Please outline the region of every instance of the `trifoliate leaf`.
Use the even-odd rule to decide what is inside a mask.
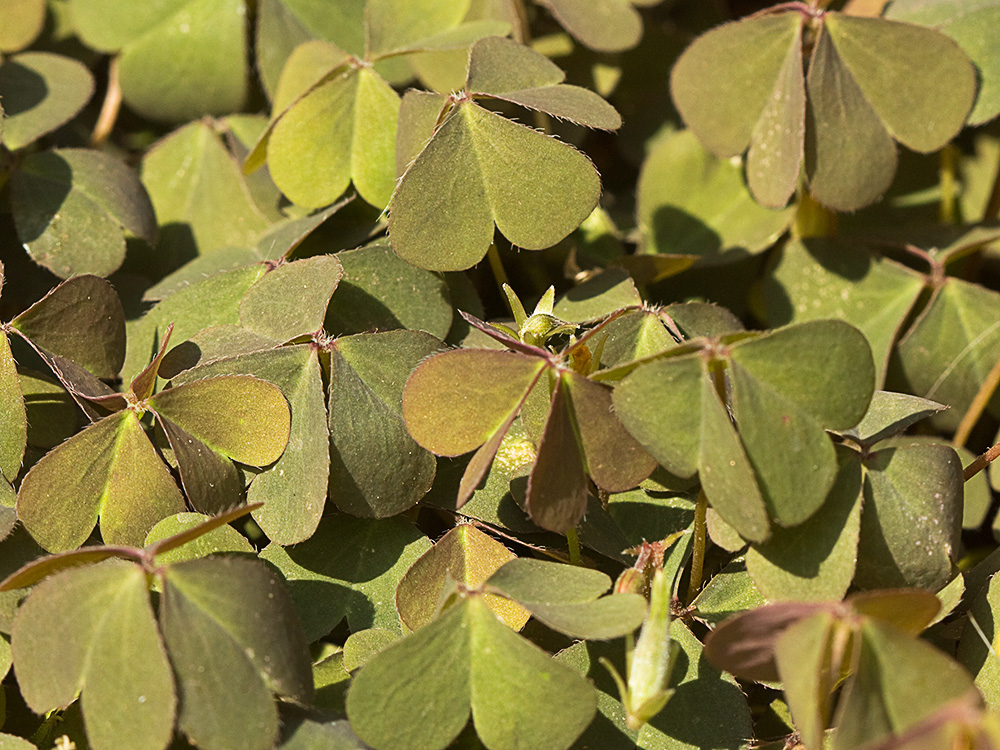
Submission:
[[[4,59],[0,66],[0,99],[5,107],[1,141],[10,150],[15,151],[31,143],[69,121],[86,105],[93,93],[94,83],[90,71],[81,63],[71,58],[44,52],[29,52]],[[0,9],[5,18],[5,25],[9,18],[4,10]]]

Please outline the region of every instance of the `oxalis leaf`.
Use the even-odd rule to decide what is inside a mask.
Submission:
[[[857,329],[837,321],[816,321],[747,338],[739,334],[719,339],[698,353],[655,359],[633,371],[614,391],[614,408],[625,426],[665,468],[683,478],[697,472],[711,504],[744,538],[760,543],[769,536],[771,523],[789,527],[802,523],[820,507],[837,474],[836,456],[825,430],[851,427],[863,417],[874,388],[874,366],[867,342]],[[712,371],[724,367],[732,387],[723,404]],[[800,465],[815,466],[813,471],[803,475]],[[731,407],[736,427],[725,406]]]
[[[976,93],[975,68],[958,45],[938,31],[906,23],[827,12],[812,14],[819,27],[810,62],[808,80],[803,79],[802,29],[807,20],[799,7],[757,15],[716,28],[696,39],[680,58],[671,73],[671,92],[686,123],[718,156],[732,156],[748,150],[746,162],[748,184],[755,197],[766,206],[782,207],[794,191],[803,160],[810,191],[820,203],[841,211],[855,210],[877,200],[890,184],[896,165],[894,140],[916,151],[929,152],[940,148],[958,133],[971,109]]]
[[[457,103],[401,179],[392,202],[390,217],[390,238],[394,250],[406,261],[431,270],[461,270],[476,264],[484,256],[492,240],[494,223],[513,244],[526,249],[541,249],[553,245],[578,226],[596,206],[600,193],[600,178],[587,157],[566,144],[486,110],[467,99]]]
[[[588,681],[500,623],[479,595],[469,595],[420,631],[390,646],[372,658],[353,680],[347,699],[347,710],[352,726],[362,740],[382,750],[438,750],[447,747],[463,729],[471,712],[478,737],[489,750],[516,750],[526,745],[562,750],[570,746],[591,721],[596,709],[597,695]]]

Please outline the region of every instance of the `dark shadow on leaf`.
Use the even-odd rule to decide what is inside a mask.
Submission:
[[[394,314],[382,301],[344,279],[340,283],[328,309],[324,326],[327,331],[339,335],[348,335],[374,331],[382,331],[400,329],[404,327]]]
[[[24,244],[34,242],[46,232],[63,205],[70,191],[73,180],[72,169],[68,162],[60,155],[52,151],[33,155],[31,163],[32,171],[15,173],[10,187],[17,200],[12,200],[12,209],[19,238]]]
[[[195,342],[188,340],[170,349],[165,355],[159,367],[158,374],[161,378],[170,379],[200,363],[202,351]]]
[[[200,255],[196,239],[189,224],[181,222],[172,222],[164,225],[160,228],[160,239],[157,245],[155,269],[163,276],[177,269]]]
[[[746,249],[738,247],[724,248],[721,236],[711,227],[698,218],[679,208],[672,206],[661,206],[655,212],[652,219],[651,234],[657,251],[661,253],[695,255],[700,256],[699,265],[711,265],[718,262],[728,263],[751,256]]]
[[[45,78],[29,68],[12,59],[7,59],[0,67],[0,95],[2,95],[4,112],[5,117],[12,117],[30,110],[45,100],[49,92]]]

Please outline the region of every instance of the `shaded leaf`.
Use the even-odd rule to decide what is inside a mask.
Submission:
[[[11,205],[18,236],[34,260],[62,278],[89,273],[105,277],[120,267],[125,255],[125,230],[152,244],[157,232],[153,210],[145,191],[134,172],[116,159],[96,150],[64,149],[31,154],[22,161],[11,182]]]
[[[777,211],[766,208],[757,202],[745,186],[740,165],[713,155],[700,144],[692,131],[683,130],[659,140],[644,162],[637,189],[637,219],[642,236],[640,245],[642,253],[690,254],[699,256],[701,261],[732,259],[741,255],[758,253],[773,244],[791,222],[793,208]],[[763,202],[767,205],[784,206],[785,201]]]
[[[616,52],[632,48],[638,43],[642,34],[642,20],[638,13],[627,0],[539,0],[540,4],[548,8],[561,25],[583,44],[591,49],[601,52]]]
[[[526,745],[565,750],[590,722],[596,707],[596,696],[590,684],[571,669],[549,658],[545,653],[498,622],[481,597],[471,595],[429,625],[378,654],[355,676],[346,704],[352,726],[362,739],[385,749],[432,750],[446,747],[464,727],[471,709],[477,733],[490,750],[512,750]]]
[[[907,394],[882,391],[875,391],[869,408],[861,422],[851,429],[843,431],[844,435],[853,439],[860,445],[870,447],[880,441],[900,433],[913,424],[946,408],[939,403]]]
[[[272,543],[261,554],[262,559],[276,565],[288,581],[288,589],[303,621],[308,641],[314,641],[329,633],[345,616],[352,632],[373,627],[401,633],[400,616],[396,609],[395,594],[401,579],[411,565],[431,547],[431,542],[404,518],[369,520],[336,513],[324,517],[314,534],[302,543],[287,547]]]
[[[393,248],[403,259],[431,270],[462,270],[475,264],[484,256],[492,239],[494,223],[511,243],[527,249],[541,249],[555,244],[580,224],[595,207],[600,191],[599,177],[588,159],[574,148],[465,101],[455,107],[401,179],[394,196],[390,218],[390,237]],[[442,246],[441,237],[447,236],[451,240]]]
[[[441,347],[438,340],[422,332],[389,331],[341,338],[331,344],[328,413],[331,454],[331,475],[330,496],[340,509],[355,515],[380,518],[397,514],[415,504],[432,486],[436,465],[434,456],[415,442],[403,420],[403,387],[416,365]]]
[[[158,750],[166,747],[172,737],[176,701],[172,674],[150,605],[145,571],[139,566],[116,561],[62,572],[38,584],[18,611],[12,635],[12,646],[20,689],[30,707],[39,714],[68,705],[82,690],[82,705],[89,743],[96,750],[118,748],[125,742],[129,747]]]
[[[0,425],[4,425],[0,430],[0,475],[14,477],[19,473],[27,441],[28,431],[27,415],[20,382],[6,332],[0,329]]]
[[[162,575],[161,626],[178,682],[180,698],[179,726],[195,743],[210,750],[236,747],[270,749],[278,734],[278,716],[271,692],[300,701],[308,700],[312,692],[312,678],[305,638],[293,605],[279,578],[259,562],[236,557],[211,557],[170,565]]]
[[[71,58],[45,52],[28,52],[6,58],[0,64],[0,98],[3,102],[3,115],[2,142],[10,151],[18,150],[58,128],[74,117],[90,101],[94,88],[93,77],[84,65]],[[5,19],[5,26],[11,20],[7,10],[0,10]]]

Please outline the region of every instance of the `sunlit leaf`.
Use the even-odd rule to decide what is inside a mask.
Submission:
[[[72,118],[86,105],[93,93],[94,83],[89,70],[81,63],[71,58],[44,52],[28,52],[6,58],[0,64],[0,95],[4,108],[2,143],[12,151],[20,149],[64,124]],[[9,20],[8,9],[0,9],[5,19],[5,27]],[[4,46],[0,37],[0,49]],[[21,5],[29,5],[22,0]]]
[[[638,13],[627,0],[539,0],[540,4],[547,7],[560,24],[585,46],[600,52],[617,52],[632,48],[638,43],[642,34],[642,20]]]
[[[378,55],[410,47],[416,43],[457,25],[466,16],[471,0],[458,0],[443,4],[430,0],[368,0],[366,7],[366,51],[369,56]]]
[[[151,199],[161,231],[158,252],[163,254],[175,265],[196,256],[233,246],[251,246],[267,227],[267,222],[254,203],[238,166],[221,141],[219,135],[208,122],[198,121],[186,125],[155,144],[145,153],[141,167],[141,177]]]
[[[448,532],[412,565],[400,582],[396,592],[396,603],[403,622],[414,631],[423,628],[434,619],[440,595],[447,581],[456,581],[472,589],[481,586],[504,564],[517,558],[501,544],[471,525],[462,524]],[[485,594],[484,601],[505,623],[516,630],[524,626],[530,614],[516,603],[492,594]],[[606,587],[592,598],[606,591]]]
[[[240,303],[240,321],[244,327],[277,341],[286,341],[304,334],[312,334],[322,329],[327,307],[344,271],[336,256],[317,256],[279,265],[267,273],[250,288]]]
[[[46,5],[45,0],[3,0],[0,4],[0,12],[5,20],[3,28],[0,32],[0,51],[7,52],[19,50],[29,45],[42,30],[46,13]]]
[[[63,149],[32,154],[22,161],[11,182],[11,206],[18,235],[34,260],[62,278],[89,273],[106,277],[120,266],[125,256],[125,230],[152,244],[157,231],[153,210],[145,191],[134,172],[116,159],[99,151],[82,149]]]
[[[156,559],[158,564],[174,563],[208,556],[209,554],[240,552],[252,555],[254,550],[251,544],[234,527],[223,525],[177,547],[157,554]],[[151,529],[145,540],[146,547],[179,534],[190,531],[192,526],[208,521],[210,517],[198,513],[182,512],[163,519]]]
[[[15,477],[20,469],[28,434],[27,416],[20,383],[6,332],[0,331],[0,422],[3,426],[0,430],[0,475]]]
[[[241,110],[247,93],[248,77],[247,8],[242,0],[169,0],[145,7],[134,13],[121,13],[116,0],[73,0],[74,28],[88,45],[105,52],[120,52],[120,77],[123,95],[128,105],[144,116],[161,121],[182,122],[208,114],[223,114]]]
[[[110,561],[102,564],[65,571],[40,583],[19,610],[11,638],[20,689],[30,707],[39,714],[68,705],[80,691],[89,744],[96,750],[111,750],[126,744],[131,748],[163,750],[172,738],[176,702],[173,677],[150,604],[145,571],[139,565]]]
[[[465,101],[457,105],[402,177],[394,196],[390,218],[390,238],[394,249],[403,259],[431,270],[461,270],[476,264],[485,254],[492,240],[494,223],[509,241],[525,249],[540,249],[553,245],[575,229],[592,211],[600,194],[600,180],[587,157],[566,144]],[[450,238],[442,245],[440,237]]]
[[[140,545],[151,527],[160,519],[184,509],[183,499],[167,469],[146,436],[134,412],[126,411],[109,416],[47,453],[24,478],[18,497],[18,516],[35,539],[48,551],[72,550],[85,542],[100,516],[102,536],[107,543]]]
[[[875,391],[870,406],[863,419],[853,428],[843,431],[844,435],[864,446],[869,447],[882,440],[901,433],[913,424],[940,411],[945,408],[942,404],[907,394],[882,391]]]

